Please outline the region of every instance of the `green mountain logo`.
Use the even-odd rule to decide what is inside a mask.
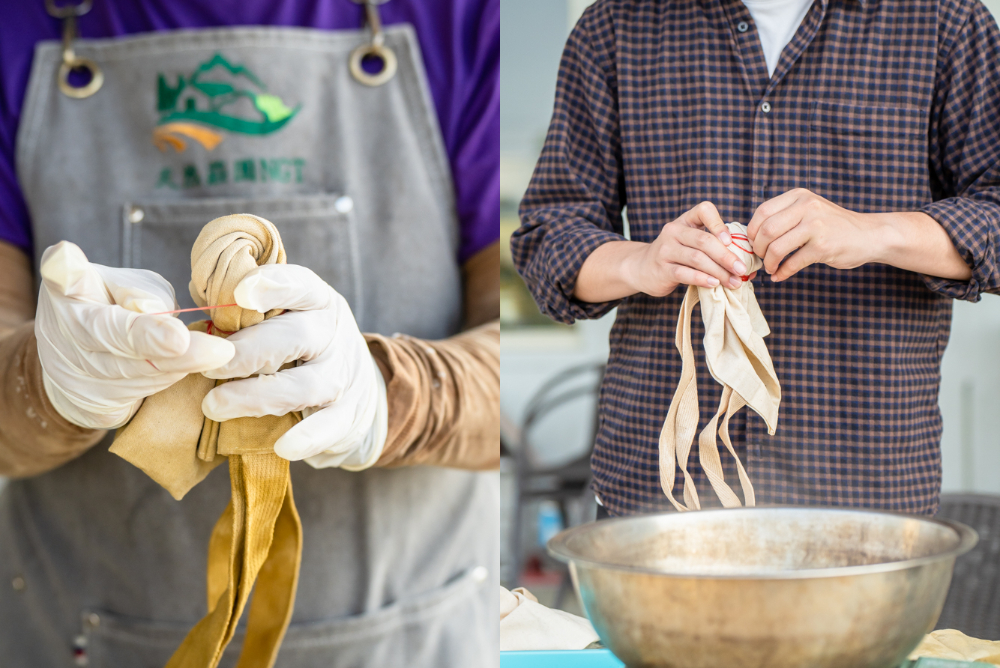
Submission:
[[[182,136],[194,139],[211,151],[223,140],[223,135],[211,128],[250,135],[267,135],[285,126],[297,114],[301,107],[289,108],[280,97],[267,93],[265,84],[245,66],[232,64],[217,52],[187,76],[178,75],[176,85],[171,86],[163,73],[159,73],[157,87],[157,109],[161,117],[153,133],[153,142],[164,152],[169,145],[182,152],[187,145]]]

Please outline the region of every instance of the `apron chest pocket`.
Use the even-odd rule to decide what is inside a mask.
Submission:
[[[495,648],[494,600],[487,595],[487,575],[484,568],[472,568],[442,587],[394,603],[370,613],[330,620],[289,625],[274,668],[437,668],[443,666],[491,665],[487,654]],[[90,668],[162,668],[193,625],[143,620],[101,611],[87,610],[82,615],[87,663]],[[244,637],[241,625],[219,664],[219,668],[234,668]]]
[[[358,237],[353,202],[349,196],[333,194],[270,199],[238,198],[218,198],[176,201],[140,201],[123,203],[121,210],[121,266],[151,270],[165,277],[174,288],[181,309],[195,306],[188,289],[191,272],[191,249],[204,224],[218,217],[235,213],[248,213],[260,216],[275,224],[281,235],[289,263],[309,267],[346,298],[359,322],[364,308],[359,262]],[[209,316],[198,312],[180,314],[186,322],[203,319]]]

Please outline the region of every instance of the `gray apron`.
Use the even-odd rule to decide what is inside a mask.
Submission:
[[[362,86],[349,75],[348,55],[367,38],[361,31],[325,32],[304,29],[254,28],[184,31],[76,43],[77,53],[101,65],[104,86],[89,99],[71,99],[57,91],[60,45],[44,42],[36,52],[17,144],[17,171],[32,217],[36,254],[61,239],[73,240],[96,263],[152,269],[172,282],[182,306],[189,306],[190,247],[204,223],[223,214],[250,211],[277,224],[291,262],[311,267],[348,299],[363,331],[441,339],[459,328],[461,287],[456,255],[458,233],[451,179],[414,32],[407,26],[387,29],[386,43],[398,57],[398,73],[382,87]],[[491,666],[498,662],[494,595],[498,568],[498,475],[425,467],[354,473],[292,464],[292,480],[304,530],[303,559],[295,612],[276,665],[293,668]],[[230,494],[226,467],[218,468],[179,503],[134,466],[109,453],[108,440],[53,472],[9,484],[0,498],[0,665],[11,668],[48,668],[78,664],[111,668],[161,667],[205,610],[207,539]],[[239,632],[221,664],[233,666],[243,637]]]

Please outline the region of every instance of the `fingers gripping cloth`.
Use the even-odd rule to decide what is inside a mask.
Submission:
[[[691,339],[691,320],[693,307],[700,301],[705,330],[704,346],[710,374],[724,387],[719,408],[698,437],[699,462],[724,507],[740,507],[741,500],[725,481],[715,434],[717,429],[726,448],[735,460],[746,506],[756,505],[753,486],[730,440],[728,429],[730,419],[742,406],[749,406],[765,420],[769,434],[775,434],[780,400],[780,386],[763,339],[770,331],[753,293],[753,285],[745,278],[739,288],[726,289],[721,284],[713,288],[689,286],[682,303],[674,342],[682,357],[682,373],[659,438],[659,460],[661,485],[671,503],[680,511],[701,509],[695,484],[688,470],[687,464],[699,417],[695,362]],[[747,267],[748,274],[760,269],[763,261],[754,254],[744,226],[738,223],[728,223],[727,228],[732,238],[729,248]],[[684,476],[683,503],[676,500],[673,493],[677,467]]]
[[[302,418],[299,413],[215,422],[204,417],[200,404],[209,391],[221,382],[193,373],[167,389],[146,399],[132,421],[118,432],[111,450],[143,470],[179,500],[218,464],[228,459],[231,482],[231,500],[210,536],[207,574],[208,614],[193,627],[167,664],[168,668],[215,668],[232,637],[256,580],[256,587],[238,668],[268,668],[272,666],[292,613],[302,551],[302,528],[292,495],[288,461],[273,453],[274,442]],[[258,265],[286,262],[278,230],[267,220],[240,213],[213,220],[205,226],[193,246],[191,293],[199,307],[235,303],[234,290],[242,278]],[[258,323],[278,312],[264,314],[234,306],[213,310],[214,321],[195,323],[190,327],[221,336]]]

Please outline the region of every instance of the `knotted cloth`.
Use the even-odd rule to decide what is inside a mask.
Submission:
[[[302,551],[302,526],[293,500],[288,461],[273,453],[274,442],[302,418],[299,413],[215,422],[202,415],[201,403],[209,391],[221,382],[193,373],[166,390],[147,398],[131,422],[119,431],[110,450],[140,468],[179,500],[223,460],[228,459],[231,482],[231,501],[214,527],[209,543],[207,578],[208,614],[193,627],[167,664],[168,668],[215,668],[232,637],[256,580],[256,589],[237,668],[268,668],[272,666],[292,613]],[[242,278],[258,265],[286,262],[278,230],[269,221],[245,213],[214,219],[204,227],[193,246],[191,293],[199,307],[235,303],[234,290]],[[213,310],[213,321],[192,324],[191,328],[223,336],[278,314],[278,310],[263,314],[234,306]]]
[[[749,406],[765,420],[769,434],[775,434],[780,400],[780,386],[763,338],[770,332],[754,295],[752,283],[745,278],[740,287],[731,290],[720,285],[712,288],[689,286],[682,303],[674,342],[682,357],[682,372],[659,438],[659,459],[661,486],[675,508],[680,511],[701,509],[696,487],[686,465],[699,420],[699,410],[694,355],[691,340],[691,319],[693,307],[700,301],[705,330],[704,346],[710,374],[724,387],[718,411],[699,435],[698,446],[699,462],[724,507],[740,507],[740,499],[725,481],[715,434],[720,418],[719,436],[734,458],[747,507],[755,505],[753,486],[730,440],[728,426],[732,415],[744,406]],[[744,226],[738,223],[728,223],[727,228],[732,238],[729,248],[747,267],[748,274],[762,268],[762,260],[754,254]],[[677,466],[684,476],[683,503],[676,500],[673,491]]]

